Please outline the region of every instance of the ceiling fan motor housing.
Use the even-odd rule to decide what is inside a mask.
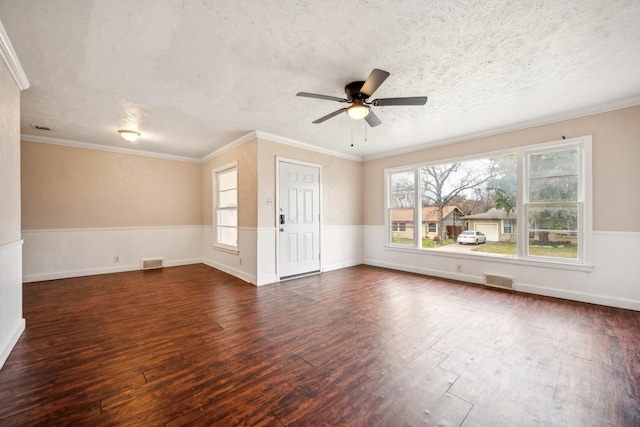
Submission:
[[[360,92],[360,91],[363,86],[365,82],[363,81],[357,81],[349,83],[345,87],[345,92],[348,102],[359,101],[363,101],[365,100],[370,96],[365,94]]]

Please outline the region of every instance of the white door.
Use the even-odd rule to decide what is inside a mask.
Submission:
[[[320,175],[318,167],[290,163],[283,161],[279,161],[279,195],[278,200],[279,258],[279,275],[281,279],[320,271],[320,212],[319,199],[320,186],[319,179]]]

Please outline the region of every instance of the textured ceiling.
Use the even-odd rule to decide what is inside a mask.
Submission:
[[[559,119],[640,103],[640,0],[404,1],[284,0],[280,1],[132,0],[1,0],[0,18],[32,86],[22,93],[22,134],[66,141],[104,145],[200,159],[254,130],[365,159]],[[373,98],[428,95],[426,107],[373,107],[383,125],[365,131],[364,121],[353,121],[345,113],[318,125],[310,122],[345,105],[338,103],[294,96],[301,91],[344,97],[343,86],[353,80],[364,80],[375,67],[392,73]],[[143,136],[134,144],[127,144],[115,131],[124,127],[137,127]],[[31,124],[52,127],[52,132],[33,130]]]

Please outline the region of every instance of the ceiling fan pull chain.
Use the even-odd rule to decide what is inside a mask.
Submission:
[[[363,120],[364,132],[365,137],[364,140],[366,144],[368,142],[367,135],[367,128],[366,123],[365,125]]]

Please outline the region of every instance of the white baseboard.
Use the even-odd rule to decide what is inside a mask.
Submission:
[[[259,278],[257,285],[258,286],[266,285],[269,284],[274,283],[279,281],[279,278],[275,275],[266,275],[266,276]]]
[[[402,271],[425,275],[477,284],[484,284],[484,277],[477,276],[455,272],[431,269],[409,265],[405,265],[379,261],[364,259],[363,264],[368,265]]]
[[[24,331],[26,326],[26,322],[24,318],[22,318],[15,327],[13,332],[9,338],[2,346],[0,349],[0,370],[3,367],[11,352]]]
[[[546,287],[519,283],[515,283],[514,288],[516,291],[576,301],[588,303],[608,306],[626,309],[640,311],[640,301],[629,299],[609,297],[608,296],[572,291]]]
[[[541,286],[531,285],[517,282],[513,285],[515,291],[564,299],[608,306],[639,311],[640,311],[640,301],[630,299],[618,298],[588,293],[565,290]],[[425,275],[477,284],[484,285],[484,277],[417,267],[415,266],[405,265],[369,260],[364,260],[363,264]]]
[[[216,269],[241,279],[251,284],[256,285],[257,281],[256,277],[240,270],[216,262],[208,259],[203,259],[202,263]]]
[[[323,272],[327,272],[340,269],[354,266],[363,264],[362,260],[351,260],[349,261],[344,261],[339,263],[335,263],[330,265],[325,265],[321,268]]]
[[[137,264],[126,265],[122,265],[115,267],[109,267],[89,269],[63,271],[50,273],[27,275],[23,275],[23,283],[30,283],[44,281],[70,278],[124,272],[141,270],[141,266],[138,262]],[[198,259],[182,260],[164,261],[164,267],[170,267],[203,263],[202,259]]]

